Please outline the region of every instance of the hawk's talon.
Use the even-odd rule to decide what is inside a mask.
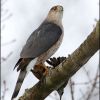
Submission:
[[[67,58],[65,57],[57,57],[59,58],[52,57],[54,58],[50,58],[49,60],[46,60],[47,63],[55,68],[57,66],[63,61]]]

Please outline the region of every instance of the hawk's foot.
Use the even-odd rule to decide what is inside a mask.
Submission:
[[[67,58],[65,57],[57,57],[59,58],[52,57],[54,58],[50,58],[49,60],[46,60],[47,63],[55,68],[57,66]]]
[[[41,64],[37,64],[39,65],[35,65],[34,70],[31,70],[34,75],[40,80],[42,80],[40,79],[48,74],[48,69],[45,65]]]

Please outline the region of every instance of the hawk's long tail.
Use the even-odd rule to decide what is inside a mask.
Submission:
[[[17,97],[17,96],[19,92],[21,87],[26,75],[27,71],[25,69],[24,71],[20,71],[19,76],[17,81],[16,86],[13,93],[12,98],[11,100],[13,100],[13,98]]]
[[[15,65],[15,69],[17,67],[17,71],[19,71],[20,70],[19,76],[18,76],[18,79],[11,100],[12,100],[17,97],[18,93],[19,93],[20,89],[27,73],[26,68],[30,61],[31,61],[31,59],[23,59],[21,58],[21,59],[20,58],[16,65]],[[18,66],[18,67],[17,67]]]

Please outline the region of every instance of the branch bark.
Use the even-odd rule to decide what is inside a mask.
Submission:
[[[99,29],[100,22],[98,20],[96,27],[94,29],[84,42],[70,55],[60,64],[54,69],[50,69],[49,71],[49,75],[48,75],[41,81],[40,81],[35,85],[31,88],[26,90],[22,97],[19,98],[19,100],[44,100],[52,91],[56,90],[61,86],[67,81],[68,81],[70,77],[71,79],[71,75],[72,76],[85,64],[86,64],[89,59],[100,49],[99,46],[99,40],[100,36]]]

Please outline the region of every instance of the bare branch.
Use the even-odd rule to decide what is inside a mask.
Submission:
[[[74,100],[74,84],[73,86],[74,82],[71,80],[73,79],[68,80],[70,81],[70,86],[71,96],[72,100]]]
[[[90,100],[90,99],[92,96],[92,94],[96,86],[97,81],[98,77],[98,70],[97,68],[96,78],[95,76],[94,82],[90,91],[91,92],[87,92],[89,93],[86,100]]]
[[[14,39],[10,41],[5,43],[1,44],[2,46],[6,46],[15,42],[16,42],[16,39]]]
[[[3,83],[4,87],[3,95],[1,97],[2,100],[4,100],[6,93],[8,90],[8,88],[6,86],[6,81],[4,79]]]
[[[82,97],[78,100],[83,100],[81,99],[85,100],[86,93],[85,95],[81,89],[80,90],[81,95],[82,93]]]
[[[84,42],[80,45],[80,47],[78,48],[67,58],[59,65],[54,69],[49,70],[49,75],[46,76],[43,80],[38,82],[36,85],[31,88],[26,90],[23,96],[18,99],[21,100],[44,100],[52,91],[56,90],[60,87],[67,81],[68,81],[70,77],[71,79],[71,75],[72,76],[86,63],[87,63],[87,62],[99,49],[99,26],[100,22],[98,22],[98,23],[94,29]]]
[[[7,60],[13,53],[14,52],[10,52],[6,57],[1,57],[1,63],[5,61],[7,61]]]

